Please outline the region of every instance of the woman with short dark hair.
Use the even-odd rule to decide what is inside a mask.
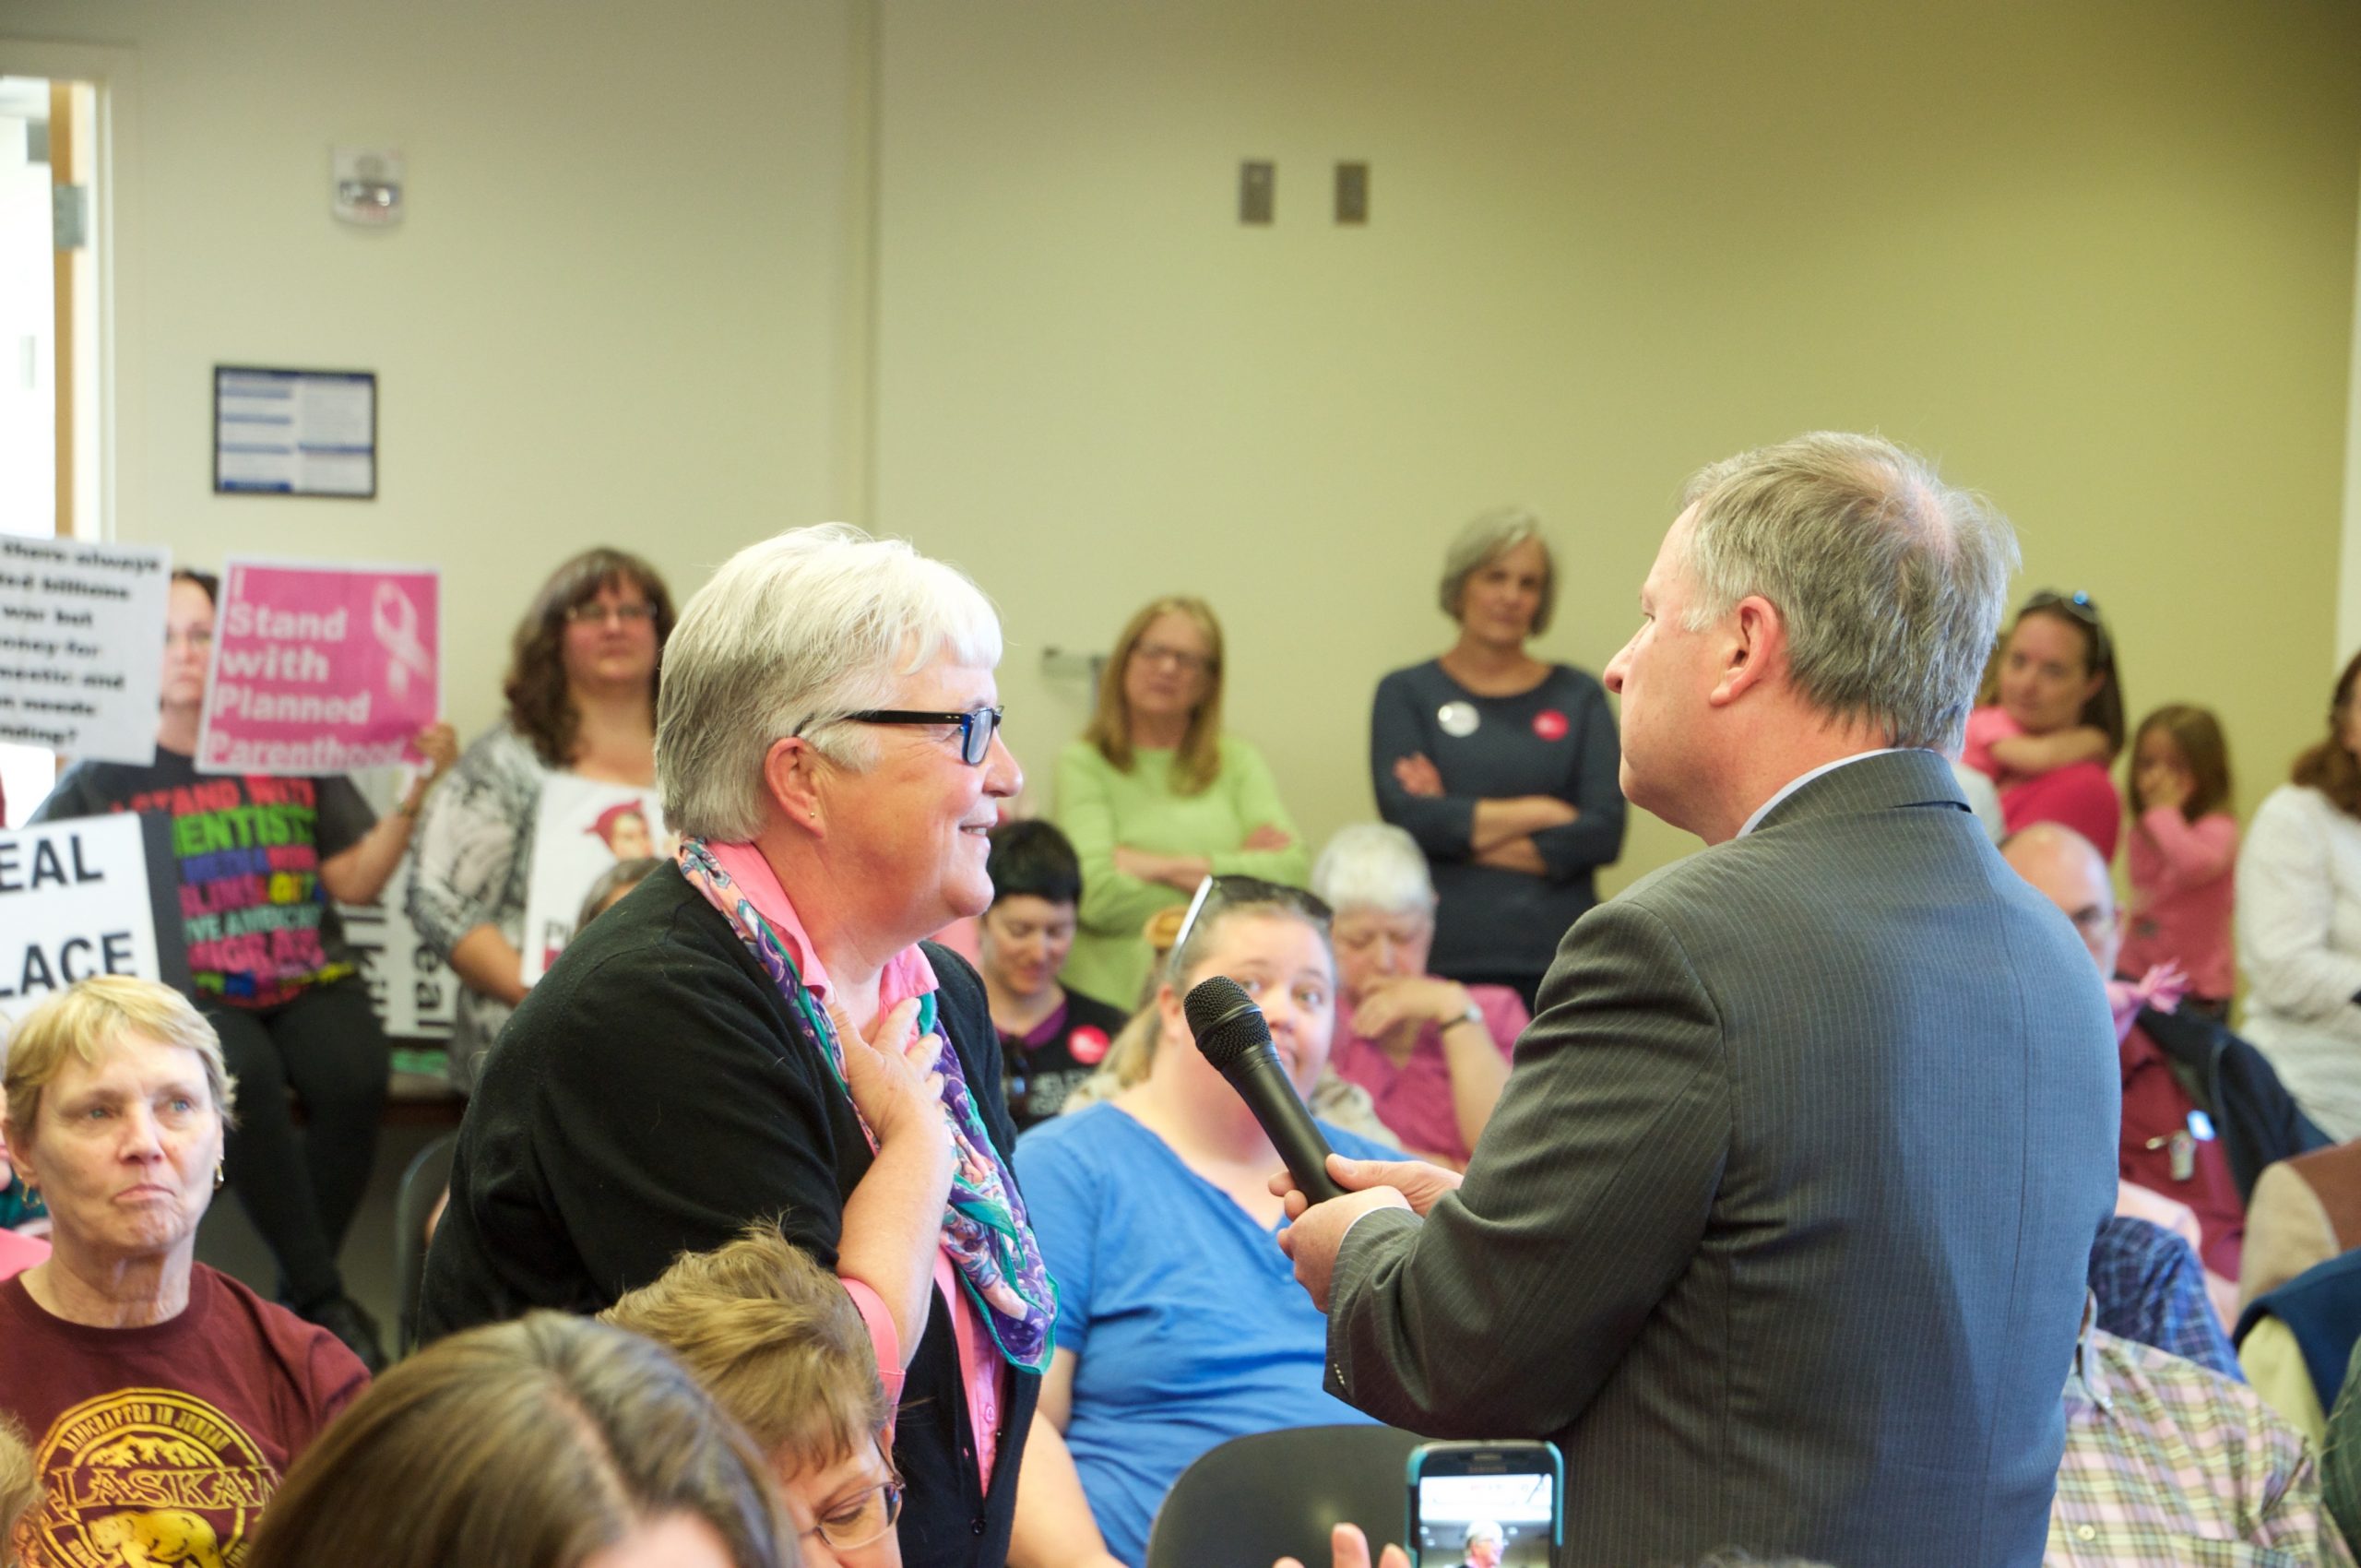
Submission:
[[[994,828],[988,865],[994,900],[978,923],[979,964],[1003,1050],[1011,1113],[1019,1132],[1061,1112],[1069,1094],[1097,1069],[1128,1016],[1060,983],[1060,974],[1075,937],[1082,879],[1078,859],[1062,832],[1044,820],[1020,820]]]
[[[501,1028],[526,991],[521,947],[535,826],[544,780],[552,770],[626,785],[653,787],[655,715],[663,650],[675,619],[669,590],[655,568],[635,555],[601,546],[563,563],[540,589],[515,631],[504,688],[505,719],[473,742],[421,820],[407,909],[427,946],[449,962],[461,981],[450,1052],[454,1084],[470,1089]]]

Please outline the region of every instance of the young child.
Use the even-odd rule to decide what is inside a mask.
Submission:
[[[1003,1072],[1011,1112],[1019,1131],[1059,1114],[1071,1089],[1091,1075],[1126,1016],[1111,1006],[1063,989],[1057,979],[1074,942],[1082,876],[1074,849],[1060,830],[1044,820],[1006,823],[991,831],[988,868],[995,897],[979,923],[979,967],[1003,1052]]]
[[[2129,793],[2132,826],[2127,862],[2133,897],[2118,968],[2126,974],[2141,975],[2153,966],[2176,962],[2189,976],[2189,1003],[2218,1017],[2225,1016],[2235,981],[2232,924],[2238,828],[2228,810],[2230,779],[2225,743],[2216,717],[2203,707],[2174,704],[2157,709],[2142,720],[2136,732]]]

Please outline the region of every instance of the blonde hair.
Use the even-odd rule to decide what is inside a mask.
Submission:
[[[5,1102],[9,1142],[32,1147],[43,1092],[63,1069],[69,1054],[94,1065],[104,1051],[129,1035],[140,1035],[167,1046],[189,1049],[199,1056],[213,1106],[226,1126],[233,1123],[235,1083],[228,1073],[218,1035],[209,1022],[179,992],[155,982],[123,975],[89,977],[43,999],[17,1022],[7,1039],[0,1097]]]
[[[0,1411],[0,1568],[15,1568],[20,1560],[15,1550],[18,1527],[25,1515],[41,1498],[40,1478],[23,1429],[8,1415]]]
[[[1250,915],[1295,919],[1312,928],[1327,945],[1333,918],[1327,906],[1314,894],[1242,875],[1217,876],[1192,924],[1184,929],[1159,970],[1160,984],[1180,992],[1220,930],[1234,918]],[[1140,1084],[1149,1075],[1162,1035],[1162,1015],[1153,992],[1114,1039],[1098,1070],[1067,1097],[1066,1109],[1070,1111]]]
[[[673,1355],[766,1454],[798,1470],[825,1467],[849,1457],[882,1432],[890,1414],[865,1324],[837,1278],[788,1241],[777,1223],[755,1222],[737,1239],[708,1253],[682,1253],[658,1280],[624,1295],[599,1317],[651,1339]]]
[[[1132,717],[1124,688],[1127,667],[1148,626],[1164,614],[1178,613],[1190,619],[1208,642],[1205,694],[1192,714],[1171,767],[1172,789],[1180,795],[1201,794],[1219,774],[1224,641],[1218,621],[1207,602],[1192,596],[1172,595],[1153,600],[1130,619],[1120,635],[1100,678],[1096,709],[1084,735],[1116,769],[1129,774],[1137,761],[1131,737]]]
[[[574,1568],[645,1522],[685,1513],[713,1526],[734,1568],[780,1568],[796,1561],[791,1533],[772,1491],[765,1457],[693,1378],[657,1346],[611,1325],[544,1311],[453,1336],[395,1365],[332,1424],[295,1465],[264,1515],[246,1568],[307,1568],[313,1564],[364,1562],[374,1568],[432,1568],[457,1563],[503,1564],[503,1568]]]

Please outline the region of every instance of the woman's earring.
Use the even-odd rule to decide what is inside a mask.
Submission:
[[[217,1169],[212,1185],[215,1192],[220,1190],[226,1182],[226,1163],[217,1164]]]

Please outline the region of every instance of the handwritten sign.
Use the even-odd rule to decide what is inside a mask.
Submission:
[[[201,720],[196,766],[203,772],[317,777],[399,763],[418,732],[434,721],[440,709],[439,574],[431,568],[303,564],[234,558],[227,563]]]
[[[676,842],[665,834],[658,790],[589,780],[571,774],[551,774],[545,781],[537,815],[524,927],[522,979],[529,985],[545,973],[572,937],[583,901],[600,876],[620,862],[671,853]]]
[[[125,814],[51,824],[0,834],[0,1010],[13,1013],[87,977],[102,974],[123,974],[166,980],[156,934],[156,910],[150,896],[148,851],[139,817]]]
[[[172,554],[166,549],[0,536],[0,740],[45,748],[77,758],[146,765],[153,762]]]

